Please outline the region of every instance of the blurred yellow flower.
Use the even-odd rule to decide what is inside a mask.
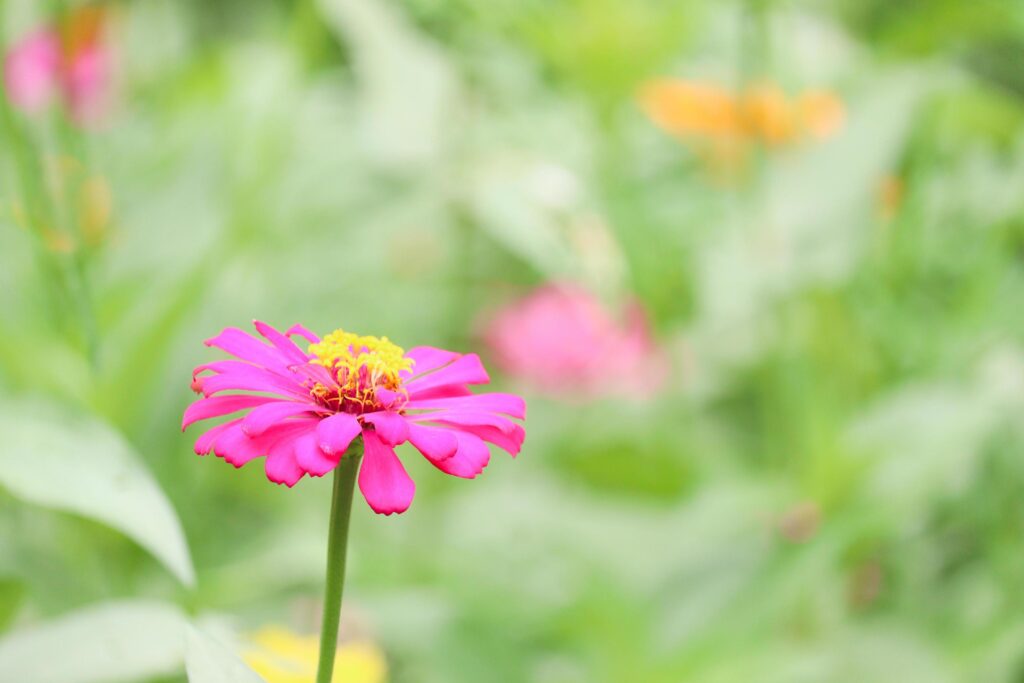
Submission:
[[[46,248],[55,253],[62,254],[70,254],[74,252],[75,248],[75,244],[71,237],[64,233],[55,230],[44,228],[42,235],[44,244]]]
[[[318,660],[319,639],[317,635],[301,636],[279,627],[265,627],[251,636],[251,649],[243,653],[244,661],[268,683],[312,683],[315,679]],[[374,643],[365,640],[343,643],[338,647],[332,683],[385,683],[387,668],[383,653]]]

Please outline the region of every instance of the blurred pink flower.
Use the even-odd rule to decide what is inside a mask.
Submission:
[[[112,73],[109,53],[100,46],[94,45],[82,49],[68,65],[64,80],[64,93],[72,119],[77,123],[84,125],[97,123],[105,117],[109,107],[109,91]]]
[[[77,124],[87,126],[100,122],[109,108],[113,79],[112,59],[103,39],[104,11],[100,6],[89,6],[76,11],[68,17],[64,31],[56,27],[45,27],[27,35],[8,50],[4,60],[4,86],[8,99],[14,107],[28,113],[37,113],[49,105],[59,96],[68,108],[70,118]]]
[[[475,478],[491,459],[486,442],[517,455],[526,436],[523,427],[508,418],[525,419],[525,402],[516,395],[497,393],[472,394],[466,385],[489,383],[489,378],[476,353],[464,355],[431,347],[414,347],[407,353],[386,338],[356,335],[337,329],[322,340],[298,324],[283,334],[258,320],[254,326],[270,345],[234,327],[205,342],[238,358],[200,365],[193,372],[193,389],[204,395],[184,412],[183,429],[195,422],[247,410],[246,414],[209,429],[196,440],[195,452],[202,455],[212,452],[237,467],[264,455],[267,478],[291,487],[305,475],[322,476],[333,470],[354,440],[362,436],[364,451],[357,481],[372,510],[385,514],[405,512],[414,497],[415,486],[393,449],[408,440],[439,470],[458,477]],[[307,353],[291,340],[295,335],[311,342]]]
[[[12,105],[25,112],[34,113],[48,105],[56,95],[61,65],[61,51],[59,35],[52,29],[43,29],[26,36],[9,50],[4,60],[4,82],[7,95]]]
[[[551,284],[543,287],[502,309],[487,323],[484,338],[494,353],[497,364],[506,372],[550,394],[571,397],[631,396],[640,398],[649,397],[661,388],[668,370],[667,361],[652,341],[647,317],[638,302],[630,304],[619,322],[612,316],[595,296],[573,284]]]

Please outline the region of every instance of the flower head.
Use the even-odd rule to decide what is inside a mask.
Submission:
[[[484,338],[495,354],[496,361],[503,370],[550,394],[588,397],[619,396],[644,397],[656,392],[664,380],[668,364],[652,342],[648,322],[642,309],[636,302],[626,309],[623,323],[608,312],[599,300],[586,290],[572,284],[555,284],[545,286],[499,310],[486,325]]]
[[[318,636],[301,636],[279,627],[265,627],[251,636],[251,647],[244,652],[243,658],[248,665],[268,683],[307,683],[313,680],[316,673],[318,657]],[[375,644],[369,641],[354,641],[340,644],[337,650],[333,681],[340,683],[382,683],[386,680],[387,666],[383,654]]]
[[[72,120],[81,125],[89,125],[101,120],[108,107],[110,91],[113,79],[111,55],[103,39],[105,15],[103,9],[98,6],[86,6],[72,13],[61,27],[49,26],[41,28],[25,36],[9,50],[4,59],[4,88],[12,105],[27,113],[38,113],[59,96],[64,100]]]
[[[362,438],[364,453],[358,477],[359,488],[372,509],[383,514],[405,511],[411,503],[416,488],[393,448],[408,441],[442,472],[465,478],[474,478],[489,464],[488,442],[516,456],[525,437],[524,429],[510,418],[525,419],[525,403],[519,396],[497,393],[472,394],[467,385],[489,383],[489,378],[478,357],[430,347],[415,347],[406,352],[385,338],[356,335],[339,329],[321,339],[298,324],[283,334],[258,320],[254,326],[269,344],[234,327],[205,342],[238,358],[200,365],[193,373],[192,388],[204,396],[186,409],[182,429],[197,421],[245,411],[245,415],[208,429],[194,444],[197,454],[214,453],[237,467],[264,455],[267,478],[291,487],[305,475],[322,476],[333,470],[354,440]],[[311,344],[305,352],[291,338],[302,337]]]

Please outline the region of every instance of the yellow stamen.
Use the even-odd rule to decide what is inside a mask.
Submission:
[[[373,403],[375,389],[380,387],[395,391],[401,387],[400,372],[411,369],[415,361],[406,357],[403,349],[390,341],[387,337],[362,336],[338,329],[324,337],[321,342],[310,345],[309,353],[317,357],[310,362],[323,366],[331,371],[341,388],[339,399],[353,401],[367,406]],[[318,384],[313,393],[326,394],[330,390]]]

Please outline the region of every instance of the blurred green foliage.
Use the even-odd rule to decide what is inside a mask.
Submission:
[[[33,118],[4,105],[0,163],[0,425],[0,671],[68,637],[85,663],[55,673],[20,667],[18,681],[184,680],[182,642],[137,634],[173,632],[184,616],[227,643],[270,622],[311,632],[322,585],[329,482],[304,480],[293,491],[269,485],[257,463],[240,470],[192,454],[193,433],[179,433],[192,368],[212,357],[200,340],[251,319],[387,335],[402,344],[481,350],[480,319],[510,298],[551,279],[581,281],[612,303],[638,295],[673,366],[664,391],[646,402],[624,395],[566,402],[494,373],[497,386],[527,394],[527,446],[516,462],[496,455],[484,476],[471,482],[446,478],[415,457],[405,459],[419,490],[409,513],[386,519],[356,505],[344,629],[370,634],[387,652],[394,681],[689,682],[1021,681],[1024,676],[1024,314],[1024,14],[1016,2],[658,2],[654,0],[350,0],[231,2],[136,0],[107,7],[118,63],[119,99],[104,127],[79,131],[55,112]],[[735,85],[769,80],[787,91],[828,88],[845,102],[846,125],[828,141],[753,150],[740,174],[718,177],[698,141],[673,139],[645,117],[633,96],[641,82],[660,75]],[[112,525],[104,505],[71,505],[60,487],[90,486],[60,473],[82,471],[119,485],[119,466],[138,473],[177,514],[155,532],[148,507],[116,512],[133,523]],[[66,215],[70,234],[82,236],[74,189],[94,176],[109,185],[113,207],[98,242],[57,249],[40,231]],[[5,45],[54,15],[44,3],[6,1],[2,6]],[[138,655],[116,662],[90,657],[100,633]],[[168,550],[183,531],[188,551]]]

